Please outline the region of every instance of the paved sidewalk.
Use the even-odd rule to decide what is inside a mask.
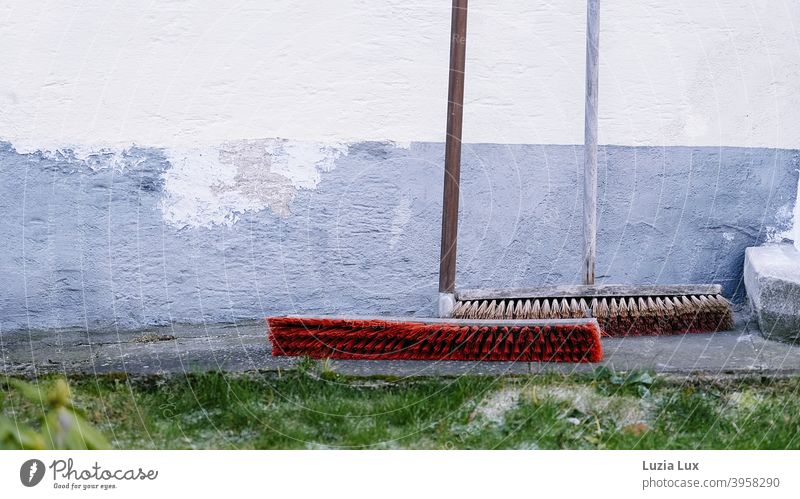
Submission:
[[[139,332],[106,330],[88,332],[78,329],[4,333],[0,334],[0,373],[30,375],[52,372],[69,373],[94,373],[125,372],[139,375],[223,370],[231,372],[290,369],[297,360],[293,358],[272,358],[264,321],[237,324],[181,325],[153,328]],[[731,332],[665,337],[608,338],[603,340],[605,359],[602,364],[621,370],[644,369],[680,375],[699,374],[724,375],[800,375],[800,347],[766,340],[761,337],[756,322],[737,313],[737,328]],[[568,373],[593,370],[597,364],[555,364],[512,362],[401,361],[331,361],[332,368],[343,374],[409,376],[476,374],[494,375],[507,373],[520,374],[548,371]]]

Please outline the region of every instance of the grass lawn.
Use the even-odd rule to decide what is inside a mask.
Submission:
[[[307,361],[297,370],[280,373],[228,374],[193,374],[169,377],[131,378],[119,375],[68,378],[73,403],[115,448],[425,448],[440,449],[465,448],[542,449],[577,448],[626,449],[671,448],[689,449],[704,448],[800,448],[800,378],[778,379],[677,380],[652,377],[646,373],[618,374],[602,369],[591,375],[558,375],[393,379],[343,377],[326,369],[325,364]],[[41,429],[42,404],[24,397],[0,378],[3,389],[2,414],[9,420]],[[57,377],[46,377],[34,382],[45,392],[56,384]]]

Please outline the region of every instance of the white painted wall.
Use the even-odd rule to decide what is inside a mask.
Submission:
[[[165,220],[181,227],[233,222],[230,213],[269,206],[279,212],[287,199],[247,201],[211,188],[234,174],[218,157],[226,142],[255,138],[288,138],[291,143],[272,142],[281,160],[271,166],[287,175],[295,189],[315,187],[319,175],[350,141],[391,140],[400,143],[444,140],[450,9],[450,0],[327,0],[134,1],[40,2],[10,0],[0,5],[0,140],[9,141],[21,152],[69,147],[86,153],[102,147],[121,148],[132,144],[166,148],[173,165],[166,180]],[[601,8],[600,143],[627,145],[695,145],[800,148],[800,2],[793,0],[603,0]],[[468,31],[465,142],[561,144],[582,143],[585,0],[472,0]],[[788,236],[800,241],[800,224]]]
[[[129,145],[193,147],[246,138],[281,137],[328,143],[353,140],[442,141],[444,134],[450,0],[215,1],[183,0],[153,2],[92,0],[87,2],[10,0],[0,6],[0,137],[22,150],[66,146]],[[800,3],[795,0],[603,0],[601,11],[601,69],[600,142],[630,145],[717,145],[800,148]],[[469,18],[465,140],[473,142],[518,143],[581,143],[585,4],[584,0],[472,0]]]

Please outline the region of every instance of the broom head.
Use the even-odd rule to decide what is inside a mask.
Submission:
[[[543,320],[473,320],[361,317],[316,317],[290,316],[286,317],[271,317],[267,320],[273,356],[305,356],[317,358],[388,360],[464,360],[544,362],[599,362],[602,358],[599,323],[593,319]]]
[[[473,319],[540,320],[595,317],[606,336],[668,335],[729,330],[733,328],[733,317],[730,304],[722,295],[721,285],[657,285],[649,286],[599,285],[594,286],[558,286],[527,290],[522,289],[468,290],[456,292],[456,303],[451,315],[456,318]]]

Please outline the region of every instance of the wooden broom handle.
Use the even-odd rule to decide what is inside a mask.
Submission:
[[[460,167],[462,129],[467,11],[467,0],[453,0],[452,8],[450,64],[448,94],[447,132],[445,150],[445,166],[439,284],[439,291],[443,293],[453,293],[455,288]],[[586,82],[585,109],[584,166],[584,234],[583,283],[589,285],[594,284],[597,222],[596,218],[597,180],[597,127],[599,55],[599,0],[587,0]]]
[[[583,284],[588,285],[593,285],[595,280],[596,241],[597,229],[597,170],[598,92],[599,58],[599,0],[587,0],[586,58],[585,117],[584,150],[584,222],[583,226],[584,240],[583,265]]]
[[[453,0],[452,7],[447,123],[447,131],[445,149],[445,166],[443,200],[442,229],[439,280],[439,293],[454,293],[455,287],[460,170],[462,130],[467,13],[468,0]]]

